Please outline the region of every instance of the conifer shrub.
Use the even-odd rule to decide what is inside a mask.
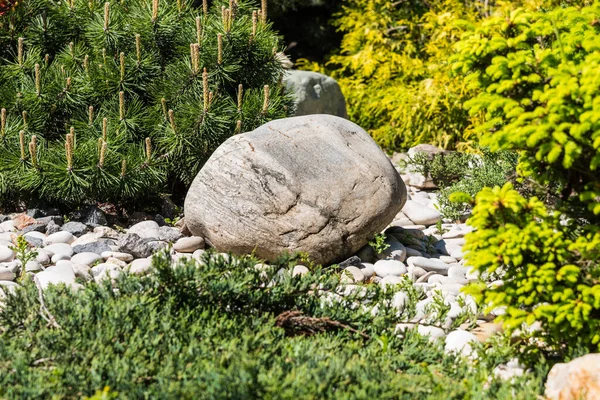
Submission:
[[[215,148],[233,134],[251,130],[269,120],[290,115],[292,103],[280,85],[283,69],[276,55],[278,40],[266,18],[266,2],[260,10],[245,1],[216,2],[209,8],[206,1],[196,9],[191,2],[166,0],[108,2],[73,0],[62,2],[37,0],[20,3],[0,20],[0,109],[0,204],[6,204],[9,200],[34,198],[70,205],[93,200],[123,203],[145,200],[150,195],[188,185]]]
[[[536,197],[525,198],[510,185],[484,190],[478,194],[470,223],[477,229],[466,237],[467,262],[481,272],[497,276],[503,284],[489,287],[482,283],[471,290],[492,307],[506,307],[506,314],[501,317],[509,329],[522,331],[524,337],[531,336],[537,340],[527,354],[548,353],[564,357],[569,350],[577,347],[597,352],[600,344],[598,329],[600,322],[600,191],[600,130],[598,124],[599,75],[600,4],[593,6],[557,8],[547,12],[533,12],[522,9],[507,9],[466,34],[458,44],[454,67],[479,94],[466,104],[472,114],[485,113],[485,121],[479,128],[481,143],[495,150],[512,150],[521,153],[517,168],[521,176],[535,181],[558,194],[558,201],[545,204]]]
[[[459,399],[470,398],[531,399],[540,393],[547,365],[511,381],[502,381],[493,374],[494,367],[514,357],[514,351],[505,339],[481,348],[476,362],[443,352],[443,342],[434,342],[411,331],[401,338],[395,332],[396,311],[381,306],[377,315],[359,304],[367,299],[380,302],[390,298],[394,290],[383,291],[378,285],[365,286],[365,293],[345,296],[339,301],[323,301],[322,293],[343,293],[338,274],[317,267],[305,276],[292,276],[288,261],[262,269],[254,268],[257,260],[247,257],[242,259],[205,255],[201,263],[186,261],[173,265],[168,257],[163,254],[154,259],[154,274],[144,277],[124,275],[116,281],[117,291],[110,282],[88,284],[75,293],[63,287],[50,287],[43,292],[46,312],[55,317],[52,325],[41,316],[38,290],[32,282],[4,298],[0,316],[0,396],[8,398],[77,398],[94,395],[98,398],[184,398],[188,399],[241,398],[274,398],[291,399],[330,398]],[[294,315],[300,318],[291,323]]]
[[[375,140],[383,147],[392,150],[403,150],[420,143],[429,143],[445,148],[454,148],[473,139],[469,128],[469,116],[462,107],[462,102],[469,97],[469,89],[460,79],[456,79],[449,74],[448,58],[452,53],[452,45],[459,37],[468,21],[477,19],[478,9],[461,1],[451,0],[431,2],[426,1],[392,2],[381,0],[348,0],[334,22],[344,35],[339,53],[333,55],[326,64],[326,72],[338,80],[347,101],[350,119],[369,131]]]

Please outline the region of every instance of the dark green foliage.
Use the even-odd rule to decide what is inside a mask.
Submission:
[[[263,271],[254,268],[255,260],[250,259],[226,261],[221,257],[205,258],[204,266],[186,262],[173,267],[164,255],[155,260],[156,276],[138,278],[129,276],[118,280],[119,291],[113,291],[109,281],[102,285],[91,284],[74,294],[63,288],[51,288],[44,292],[46,307],[56,318],[59,329],[49,327],[39,314],[38,292],[31,283],[14,296],[7,297],[0,315],[0,396],[10,398],[75,398],[92,395],[108,386],[104,394],[116,393],[118,398],[245,398],[373,398],[440,399],[534,398],[541,389],[541,370],[511,383],[489,378],[494,367],[515,355],[505,342],[497,342],[474,362],[444,355],[441,346],[411,332],[402,340],[393,333],[397,316],[383,310],[375,318],[363,307],[349,307],[357,298],[350,295],[345,302],[323,303],[315,291],[336,291],[339,282],[333,274],[319,269],[304,277],[293,277],[288,273],[277,273],[279,265]],[[288,310],[297,310],[311,317],[328,317],[368,335],[368,339],[347,329],[330,330],[311,336],[287,336],[285,330],[275,326],[277,316]],[[390,297],[375,285],[367,291],[374,302]]]
[[[152,194],[189,184],[212,151],[235,132],[248,131],[272,119],[288,116],[291,111],[291,99],[283,93],[280,83],[283,70],[275,55],[279,39],[272,32],[270,23],[252,23],[253,4],[232,2],[225,6],[234,8],[234,18],[223,17],[221,2],[213,4],[208,15],[190,5],[170,0],[153,3],[127,0],[108,4],[84,0],[62,2],[35,0],[22,3],[0,22],[0,107],[6,108],[0,140],[0,206],[15,198],[38,198],[64,204],[76,204],[91,200],[125,203],[147,198]],[[240,105],[238,100],[239,84],[243,88]]]
[[[456,221],[465,216],[470,210],[470,205],[466,203],[451,201],[452,193],[461,192],[474,196],[485,187],[501,186],[508,181],[516,181],[516,168],[518,157],[516,153],[508,151],[491,152],[487,149],[480,149],[479,154],[455,152],[437,154],[430,158],[423,153],[418,153],[409,160],[410,165],[425,176],[430,175],[433,181],[440,189],[437,199],[440,210],[445,218]],[[525,191],[528,186],[521,184],[517,186]]]

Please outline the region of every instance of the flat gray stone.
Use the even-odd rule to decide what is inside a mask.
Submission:
[[[53,244],[45,246],[44,249],[46,252],[50,253],[54,256],[55,255],[64,255],[69,257],[70,258],[73,254],[73,249],[69,244],[61,243],[55,243],[57,244]]]
[[[65,231],[60,231],[49,235],[45,238],[43,242],[45,246],[57,244],[65,244],[69,245],[74,242],[76,238],[71,232]]]
[[[68,265],[58,265],[47,268],[45,271],[40,272],[35,275],[35,280],[39,287],[46,289],[50,285],[57,285],[63,283],[72,288],[79,288],[80,286],[75,282],[76,277],[72,267]]]
[[[423,225],[427,226],[435,224],[442,219],[440,212],[436,210],[422,205],[412,200],[408,200],[404,206],[402,210],[407,216],[415,225]]]
[[[82,235],[88,232],[89,228],[84,224],[80,222],[72,221],[71,221],[62,225],[61,230],[64,231],[68,232],[72,234],[77,237]]]
[[[99,241],[83,244],[73,246],[73,250],[74,254],[87,253],[91,253],[100,254],[106,251],[110,251],[109,245],[104,241]]]
[[[442,275],[447,275],[450,265],[444,262],[437,259],[421,257],[410,257],[407,259],[407,263],[415,267],[419,267],[427,271],[432,271]]]
[[[14,252],[9,247],[4,245],[0,245],[0,262],[8,262],[13,260],[14,258]]]
[[[144,258],[140,259],[137,259],[132,262],[129,266],[129,272],[138,275],[142,275],[146,274],[151,271],[152,265],[152,259],[150,258]]]
[[[5,267],[0,267],[0,280],[5,281],[12,281],[16,278],[16,274],[12,271],[9,269]]]
[[[407,269],[405,265],[401,262],[396,260],[379,260],[374,265],[374,270],[377,275],[382,278],[390,275],[393,276],[400,276],[407,273]]]

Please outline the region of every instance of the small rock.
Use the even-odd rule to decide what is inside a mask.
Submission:
[[[118,252],[111,252],[111,254],[109,257],[105,257],[107,258],[111,257],[126,262],[130,262],[134,260],[134,258],[131,254]],[[103,256],[104,258],[104,254],[103,252]]]
[[[9,247],[4,245],[0,245],[0,262],[9,262],[13,260],[14,258],[14,252]]]
[[[184,237],[180,239],[174,244],[173,249],[176,251],[184,253],[192,253],[196,250],[204,248],[204,238],[197,236],[190,237]]]
[[[28,226],[36,223],[36,221],[34,218],[30,217],[24,213],[17,215],[13,217],[12,222],[13,220],[13,225],[16,230],[21,230]]]
[[[113,257],[111,257],[106,260],[107,265],[108,264],[111,264],[119,266],[121,268],[125,268],[127,265],[127,263],[123,261],[117,259]]]
[[[61,225],[65,222],[62,216],[55,215],[57,216],[47,216],[39,218],[35,218],[37,223],[47,225],[53,222],[57,225]]]
[[[179,239],[183,237],[183,235],[178,228],[171,227],[167,226],[161,226],[158,230],[158,236],[159,240],[167,242],[175,242]]]
[[[88,232],[89,228],[84,224],[80,222],[72,221],[71,221],[64,224],[61,229],[63,231],[68,232],[78,237]]]
[[[91,252],[81,252],[83,253],[74,254],[76,255],[72,256],[71,261],[74,264],[81,264],[90,266],[91,265],[100,260],[102,260],[102,258],[99,254]]]
[[[51,235],[56,233],[60,231],[61,227],[56,223],[53,221],[51,221],[47,224],[45,233],[48,235]]]
[[[136,234],[132,234],[128,233],[121,236],[117,243],[120,252],[124,252],[132,255],[137,258],[145,258],[149,257],[152,253],[152,249],[147,242]]]
[[[36,274],[35,277],[36,284],[43,290],[47,288],[51,284],[59,284],[63,283],[72,288],[78,288],[81,286],[75,283],[75,279],[76,277],[72,267],[67,265],[60,266],[56,265]]]
[[[475,354],[470,344],[477,342],[476,336],[469,332],[462,330],[456,330],[449,333],[446,338],[445,343],[445,347],[444,349],[446,353],[456,352],[468,356]]]
[[[357,267],[353,266],[349,266],[342,271],[342,278],[346,277],[347,278],[349,277],[351,282],[346,282],[348,283],[359,282],[363,282],[365,279],[365,277],[361,270]]]
[[[301,276],[309,273],[309,269],[306,266],[302,265],[295,265],[292,271],[292,276]]]
[[[406,260],[408,264],[415,267],[419,267],[427,271],[432,271],[443,275],[447,275],[450,266],[444,262],[436,259],[430,259],[423,257],[410,257]]]
[[[167,248],[169,245],[169,243],[162,241],[151,241],[147,243],[150,249],[151,249],[151,253],[155,253],[162,250]]]
[[[62,243],[57,243],[53,244],[47,245],[44,248],[45,251],[50,253],[53,255],[65,255],[69,257],[69,258],[73,255],[73,251],[72,247],[68,244]]]
[[[46,265],[50,264],[51,258],[52,255],[48,252],[42,249],[37,249],[38,254],[35,261],[37,261],[42,265]]]
[[[389,286],[393,286],[404,283],[403,282],[403,278],[399,276],[397,276],[389,275],[385,277],[380,279],[378,283],[383,289],[385,289]]]
[[[109,245],[104,241],[99,241],[78,245],[74,245],[73,250],[74,254],[85,253],[91,253],[100,254],[107,251],[111,251]]]
[[[54,254],[51,259],[51,262],[55,264],[60,261],[63,260],[70,260],[71,257],[69,255],[65,254]]]
[[[378,255],[378,258],[383,259],[393,259],[401,262],[405,261],[407,254],[406,247],[401,243],[395,237],[390,235],[391,236],[386,237],[385,242],[389,247],[385,249],[382,253]]]
[[[46,230],[47,224],[43,224],[36,223],[27,226],[21,230],[21,233],[24,234],[31,232],[45,232]]]
[[[390,307],[396,310],[400,313],[403,311],[406,305],[409,301],[409,298],[407,294],[401,291],[399,291],[394,294],[390,302]]]
[[[377,274],[375,274],[374,265],[370,263],[368,263],[364,262],[366,263],[361,263],[361,271],[366,278],[370,278]]]
[[[353,256],[337,264],[342,269],[344,269],[350,266],[360,267],[362,262],[360,258],[356,256]]]
[[[80,264],[76,264],[72,267],[73,269],[76,277],[88,282],[93,280],[93,276],[92,276],[90,267],[86,265]]]
[[[35,260],[31,260],[27,262],[25,266],[25,271],[28,272],[36,272],[42,270],[41,264],[37,261]]]
[[[5,267],[0,267],[0,280],[3,281],[12,281],[16,278],[16,274],[12,271],[9,269]]]
[[[61,231],[48,235],[44,240],[44,245],[47,246],[57,244],[65,244],[69,245],[74,242],[76,238],[71,232],[65,231]]]
[[[11,220],[8,220],[1,223],[0,222],[0,227],[3,231],[4,232],[13,232],[16,230],[14,224],[15,223]]]
[[[407,216],[415,225],[433,225],[442,219],[440,212],[436,210],[422,205],[418,203],[413,200],[407,200],[407,201],[402,210]]]
[[[43,245],[43,239],[37,237],[24,235],[24,238],[31,246],[36,248],[44,246]]]
[[[373,249],[370,245],[367,245],[363,247],[356,253],[356,256],[360,258],[360,260],[364,263],[372,263],[376,262],[378,258]]]
[[[159,238],[159,225],[154,221],[143,221],[131,226],[128,230],[128,234],[137,234],[140,238],[145,239],[155,239],[155,240]]]
[[[83,209],[71,213],[71,219],[82,222],[86,225],[94,227],[98,226],[107,225],[107,220],[105,215],[103,211],[96,206],[90,206],[92,205],[81,208]]]
[[[141,275],[145,274],[149,272],[152,266],[152,259],[150,258],[140,258],[142,259],[137,259],[132,262],[129,266],[129,271],[134,274]]]
[[[396,276],[400,276],[408,272],[407,271],[406,267],[402,262],[395,260],[380,260],[375,263],[374,266],[375,273],[380,277],[385,277],[389,275]]]

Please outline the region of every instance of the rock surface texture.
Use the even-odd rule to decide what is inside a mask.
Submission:
[[[567,363],[560,363],[553,366],[548,375],[545,387],[545,394],[547,399],[552,400],[565,400],[570,399],[593,400],[600,400],[600,354],[589,354],[582,357],[577,358]]]
[[[326,114],[335,115],[343,118],[347,118],[346,104],[345,99],[337,82],[332,78],[319,73],[308,71],[290,70],[285,80],[288,91],[295,94],[296,106],[296,116],[300,116],[314,114]]]
[[[326,264],[342,260],[353,254],[390,223],[406,201],[406,188],[399,175],[386,156],[362,128],[344,119],[328,115],[313,115],[271,121],[253,131],[230,138],[213,153],[192,184],[185,201],[185,218],[187,227],[195,235],[205,237],[217,250],[243,254],[254,252],[257,256],[271,260],[286,252],[308,252],[314,262]]]

